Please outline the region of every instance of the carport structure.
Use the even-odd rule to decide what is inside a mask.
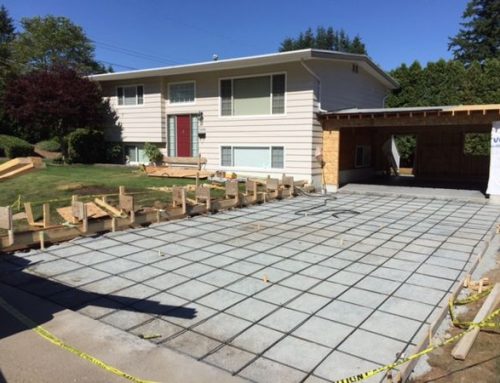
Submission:
[[[485,185],[490,177],[489,170],[490,158],[489,154],[475,155],[465,151],[464,143],[468,135],[489,134],[495,121],[500,120],[500,103],[491,105],[478,105],[423,107],[366,109],[347,109],[319,114],[323,129],[323,145],[324,181],[329,191],[335,191],[340,185],[369,178],[388,171],[390,165],[391,137],[398,135],[414,135],[417,142],[413,172],[415,179],[435,181],[453,181],[462,183],[473,182]]]

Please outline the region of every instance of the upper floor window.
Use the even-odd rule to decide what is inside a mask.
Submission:
[[[173,83],[169,84],[169,101],[171,104],[176,103],[195,103],[195,82],[183,82],[181,83]]]
[[[139,105],[144,103],[144,99],[143,86],[141,85],[135,85],[131,86],[127,86],[117,87],[117,91],[118,105]]]
[[[281,114],[285,113],[285,74],[272,75],[253,77],[229,79],[220,80],[220,93],[221,103],[220,108],[222,116],[258,115]]]

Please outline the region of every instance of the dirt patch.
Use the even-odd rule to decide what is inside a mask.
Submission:
[[[456,360],[451,356],[451,352],[455,344],[451,344],[433,351],[430,355],[428,362],[432,369],[424,375],[418,378],[410,379],[410,382],[415,383],[437,382],[442,383],[448,382],[459,383],[469,383],[473,382],[490,383],[498,383],[500,378],[500,330],[492,331],[481,331],[474,343],[465,361]],[[472,321],[482,305],[485,299],[484,298],[479,301],[467,305],[469,311],[459,315],[459,319],[465,321]],[[497,253],[497,261],[495,269],[485,274],[493,284],[500,281],[500,253]],[[448,332],[452,337],[463,330],[452,328]]]
[[[74,189],[72,190],[74,194],[79,195],[91,195],[110,194],[117,194],[118,192],[117,188],[106,187],[102,186],[82,186],[84,187]]]

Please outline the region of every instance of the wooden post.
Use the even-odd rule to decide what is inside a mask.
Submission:
[[[84,203],[82,203],[82,230],[85,234],[88,230],[88,222],[87,209],[87,205]]]
[[[125,195],[125,187],[123,186],[119,186],[119,195]]]
[[[0,229],[4,229],[8,231],[8,240],[9,246],[13,245],[14,243],[14,236],[13,219],[12,208],[9,206],[5,207],[0,207]]]
[[[39,236],[40,248],[41,250],[45,250],[45,234],[43,230],[41,231],[39,231]]]
[[[196,176],[195,185],[197,189],[199,185],[199,172],[196,173]]]
[[[130,213],[130,222],[132,225],[135,221],[135,211],[132,210]]]
[[[111,228],[112,232],[115,232],[116,230],[116,219],[115,217],[111,217]]]
[[[48,228],[51,224],[50,213],[50,206],[47,202],[45,205],[44,203],[42,207],[43,213],[43,226],[44,228]]]

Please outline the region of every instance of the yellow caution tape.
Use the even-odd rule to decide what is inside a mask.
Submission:
[[[155,382],[138,378],[128,374],[116,368],[111,366],[100,360],[67,344],[50,332],[41,326],[39,326],[32,320],[20,312],[0,297],[0,306],[17,319],[27,327],[32,329],[32,330],[46,340],[59,347],[76,355],[81,358],[90,362],[108,372],[126,379],[135,383],[155,383]]]
[[[473,322],[461,322],[457,320],[453,310],[453,304],[464,305],[479,300],[490,293],[492,289],[491,288],[480,293],[461,300],[450,301],[449,305],[450,313],[453,323],[459,327],[466,326],[466,330],[452,337],[437,344],[432,345],[421,351],[408,357],[401,359],[393,363],[362,373],[346,378],[334,381],[331,383],[353,383],[363,381],[380,373],[385,371],[389,371],[429,353],[438,348],[455,342],[462,338],[462,337],[476,328],[500,327],[498,322],[490,322],[491,320],[500,315],[500,309],[495,310],[482,321],[477,323]]]

